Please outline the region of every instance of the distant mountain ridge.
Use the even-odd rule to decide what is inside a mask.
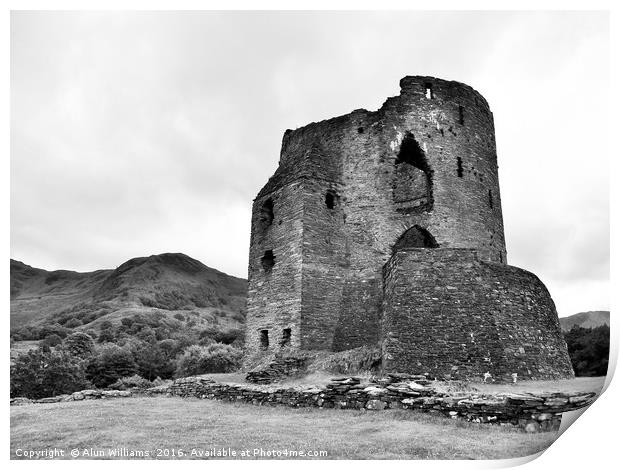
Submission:
[[[130,259],[116,268],[83,273],[64,270],[48,271],[30,266],[17,260],[10,259],[10,270],[11,326],[16,327],[28,324],[44,324],[48,322],[59,322],[73,315],[85,325],[105,319],[113,321],[121,318],[124,313],[141,313],[153,310],[174,312],[188,310],[211,315],[215,309],[222,320],[238,324],[245,317],[245,301],[247,293],[247,281],[218,271],[182,253],[165,253],[157,255]]]
[[[569,331],[573,326],[577,326],[585,328],[595,328],[604,325],[610,325],[610,311],[588,311],[586,312],[582,312],[566,317],[560,318],[561,327],[563,331]]]

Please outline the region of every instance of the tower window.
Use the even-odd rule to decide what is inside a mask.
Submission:
[[[268,330],[264,329],[266,330],[260,330],[260,343],[261,349],[265,350],[268,349],[269,345],[269,334]]]
[[[275,264],[275,257],[272,250],[266,250],[262,258],[261,259],[262,266],[264,270],[266,273],[270,273],[272,269]]]
[[[461,157],[457,157],[457,176],[461,178],[463,177],[463,170],[462,161]]]
[[[459,123],[460,125],[464,125],[464,107],[460,105],[459,106]]]
[[[334,209],[336,204],[336,198],[335,194],[331,192],[327,192],[325,196],[325,204],[328,209]]]
[[[432,235],[425,229],[417,225],[415,225],[403,233],[396,242],[392,249],[392,253],[396,253],[398,250],[410,248],[436,248],[440,246]]]
[[[270,198],[265,201],[261,207],[260,212],[260,222],[261,226],[265,228],[271,225],[273,221],[274,217],[274,211],[273,200]]]
[[[399,152],[395,161],[395,173],[392,188],[393,199],[396,205],[396,210],[405,213],[425,211],[431,210],[433,205],[432,190],[432,172],[425,154],[411,132],[407,132],[403,138]]]
[[[434,98],[434,94],[432,88],[432,84],[430,83],[426,83],[425,86],[425,95],[427,99],[432,99]]]
[[[283,347],[289,345],[291,341],[291,330],[290,328],[286,328],[284,329],[283,330],[281,344],[279,344]]]
[[[494,206],[493,195],[491,190],[488,190],[488,198],[489,206],[492,210]]]
[[[408,163],[428,174],[431,172],[429,165],[423,150],[422,149],[411,133],[407,133],[402,142],[399,152],[395,161],[396,165],[403,163]]]

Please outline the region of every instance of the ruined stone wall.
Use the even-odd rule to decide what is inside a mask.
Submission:
[[[394,246],[404,232],[416,225],[427,231],[440,247],[476,249],[482,259],[506,264],[506,257],[492,115],[484,98],[468,85],[426,77],[406,77],[401,82],[401,95],[388,99],[378,111],[357,110],[347,115],[308,125],[284,134],[278,169],[259,194],[254,204],[249,276],[248,334],[250,355],[257,351],[257,330],[264,327],[281,330],[293,320],[295,344],[304,349],[344,350],[378,342],[380,333],[380,312],[383,293],[383,267],[390,257]],[[281,231],[264,241],[255,222],[262,203],[274,193],[281,202],[277,211],[285,221]],[[257,260],[267,243],[275,247],[276,262],[270,280],[266,280]],[[333,209],[326,208],[325,199],[330,192],[337,201]]]
[[[530,432],[558,430],[562,413],[585,407],[592,403],[597,395],[593,392],[545,393],[504,393],[492,395],[468,392],[441,392],[434,389],[431,382],[419,377],[407,377],[402,374],[396,374],[363,385],[357,377],[336,378],[324,387],[310,387],[305,390],[297,388],[279,388],[242,384],[219,383],[204,377],[190,377],[175,380],[171,385],[145,390],[148,395],[168,395],[250,403],[263,406],[319,407],[324,408],[380,410],[389,409],[415,410],[425,412],[440,413],[455,419],[459,418],[478,423],[499,423],[516,425]]]
[[[344,275],[348,267],[344,211],[340,195],[341,191],[339,162],[321,150],[314,149],[314,157],[309,165],[312,169],[312,178],[304,182],[303,246],[302,269],[302,307],[301,314],[302,348],[308,350],[332,350],[334,333],[342,306],[342,293],[344,282]]]
[[[301,297],[302,222],[303,204],[300,196],[303,191],[301,185],[294,183],[274,191],[255,201],[253,209],[249,264],[249,278],[245,344],[248,359],[279,350],[285,329],[291,329],[290,344],[295,347],[301,347],[300,327]],[[269,224],[262,220],[263,215],[262,208],[269,199],[273,204],[273,220]],[[269,249],[273,252],[275,262],[271,268],[263,266],[263,258]],[[269,344],[267,348],[261,342],[265,340],[261,336],[263,331],[267,331]]]
[[[546,288],[533,274],[517,268],[479,260],[475,250],[438,248],[434,249],[409,249],[396,252],[385,267],[383,313],[382,317],[384,370],[414,373],[429,373],[437,376],[464,379],[481,378],[487,372],[497,379],[510,380],[512,373],[517,373],[519,378],[536,379],[572,378],[573,373],[553,303]]]

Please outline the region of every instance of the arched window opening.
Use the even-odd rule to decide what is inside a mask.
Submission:
[[[396,168],[393,186],[393,196],[397,211],[406,213],[417,212],[431,209],[433,204],[432,193],[432,171],[428,162],[425,154],[419,144],[411,133],[407,132],[401,144],[399,152],[395,161]]]
[[[409,131],[403,139],[396,161],[396,164],[407,163],[427,173],[432,172],[429,166],[424,152],[417,141]]]
[[[265,201],[261,207],[260,212],[260,222],[262,227],[265,228],[271,225],[274,219],[274,211],[273,200],[270,198]]]
[[[275,257],[272,250],[266,250],[261,260],[262,265],[263,269],[266,273],[270,273],[272,269],[275,264]]]
[[[415,225],[402,234],[393,246],[392,251],[394,253],[401,249],[414,248],[437,248],[439,246],[434,237],[425,229],[417,225]]]

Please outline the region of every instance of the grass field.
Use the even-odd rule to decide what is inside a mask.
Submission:
[[[158,458],[157,449],[182,449],[189,458],[191,450],[208,451],[229,447],[237,452],[236,458],[261,458],[253,455],[255,449],[324,451],[328,453],[313,458],[330,459],[500,459],[526,456],[544,450],[555,440],[556,433],[527,434],[514,428],[494,425],[484,425],[453,420],[440,416],[407,411],[391,410],[379,413],[353,410],[319,409],[297,409],[282,407],[264,407],[207,400],[155,397],[138,397],[122,399],[85,401],[11,407],[11,458],[15,460],[17,449],[38,449],[54,447],[65,450],[65,458],[70,458],[68,451],[75,448],[100,450],[105,453],[97,458],[110,458],[107,450],[115,448],[149,451],[148,458]],[[249,450],[249,456],[240,456],[243,450]],[[195,454],[193,458],[206,458]],[[280,458],[291,458],[281,454]]]

